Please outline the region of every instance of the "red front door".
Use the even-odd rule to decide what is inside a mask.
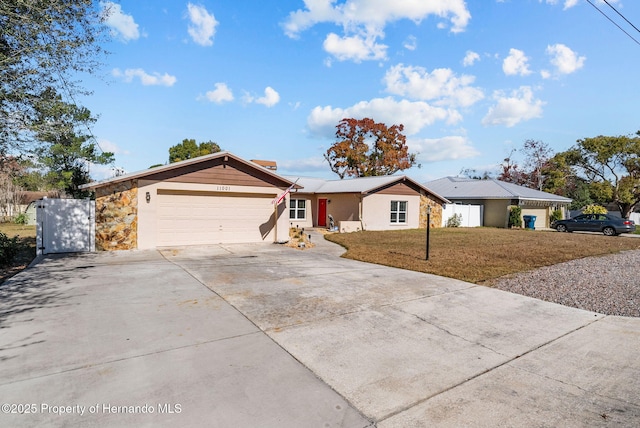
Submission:
[[[322,227],[326,227],[326,220],[327,214],[326,210],[327,206],[327,199],[319,199],[318,202],[318,226]]]

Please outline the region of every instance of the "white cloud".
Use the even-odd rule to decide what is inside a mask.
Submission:
[[[314,171],[326,172],[328,169],[327,161],[322,157],[311,157],[309,158],[278,161],[278,169],[289,174],[293,174],[298,173],[303,174],[307,174]]]
[[[98,143],[101,149],[106,152],[111,152],[117,155],[118,154],[119,154],[127,155],[131,153],[127,150],[122,149],[116,144],[108,140],[103,139],[99,139]]]
[[[558,0],[539,0],[540,3],[544,3],[552,5],[563,4],[563,10],[569,9],[579,4],[579,0],[566,0],[562,1]],[[621,5],[621,0],[608,0],[608,3],[614,5]],[[605,0],[597,0],[597,4],[605,4]],[[503,2],[505,0],[498,0],[499,2]]]
[[[136,24],[132,15],[128,15],[123,12],[120,4],[119,4],[108,1],[106,2],[99,2],[105,17],[105,24],[111,29],[112,33],[124,41],[135,40],[141,36],[138,28],[138,24]]]
[[[490,108],[487,114],[482,120],[482,124],[486,126],[491,125],[503,125],[508,127],[512,127],[522,121],[538,118],[542,116],[542,107],[545,103],[538,99],[534,99],[533,92],[529,86],[522,86],[517,90],[512,91],[510,95],[506,95],[501,91],[495,91],[493,98],[498,102]]]
[[[429,162],[434,162],[448,160],[466,159],[478,156],[480,152],[474,148],[470,141],[465,136],[448,136],[443,138],[431,139],[408,139],[407,144],[411,152],[418,152],[418,161]]]
[[[478,53],[471,51],[467,51],[465,56],[463,60],[463,66],[468,67],[468,66],[472,66],[475,62],[480,60],[480,56]]]
[[[290,38],[297,38],[300,33],[320,23],[331,23],[342,27],[344,34],[340,36],[332,33],[327,36],[324,46],[328,53],[341,55],[341,60],[348,59],[359,61],[385,59],[387,47],[378,43],[378,39],[384,38],[384,29],[388,23],[404,19],[408,19],[418,23],[431,16],[439,17],[451,25],[445,25],[442,21],[438,24],[439,28],[450,26],[450,31],[456,33],[464,31],[471,17],[464,0],[398,0],[391,2],[387,0],[347,0],[341,4],[334,0],[304,0],[305,8],[291,12],[283,24],[284,31]],[[360,47],[360,53],[354,53],[353,49]]]
[[[124,72],[117,68],[112,71],[113,76],[121,78],[128,83],[132,82],[134,78],[138,77],[144,86],[164,86],[171,87],[177,82],[177,78],[166,73],[162,75],[159,73],[155,72],[151,74],[146,73],[143,69],[126,69]]]
[[[191,23],[188,27],[188,32],[194,42],[202,46],[209,46],[213,45],[213,38],[215,34],[216,27],[218,24],[213,14],[208,12],[204,6],[196,5],[188,2],[188,17]]]
[[[468,75],[456,76],[451,69],[436,69],[429,73],[425,68],[414,66],[406,66],[399,64],[389,69],[384,78],[387,92],[405,97],[423,100],[435,100],[435,105],[468,107],[485,97],[480,89],[470,86],[475,81],[475,77]]]
[[[266,87],[264,91],[265,95],[255,100],[256,103],[264,105],[268,107],[271,107],[277,104],[280,100],[280,96],[277,91],[270,87]]]
[[[264,96],[257,98],[249,93],[245,93],[243,98],[246,103],[255,103],[264,105],[267,107],[271,107],[277,104],[280,100],[280,96],[277,91],[270,87],[266,87],[264,92]]]
[[[232,92],[225,83],[215,83],[215,89],[211,91],[207,91],[205,94],[205,98],[209,101],[219,104],[221,104],[224,102],[229,102],[235,100]]]
[[[99,181],[104,180],[115,177],[115,167],[108,165],[102,165],[89,162],[89,168],[90,174],[92,178]]]
[[[565,0],[563,3],[563,8],[564,10],[568,9],[577,5],[579,0]],[[554,5],[559,3],[559,0],[539,0],[540,2],[544,2],[548,4]],[[610,0],[611,3],[615,3],[618,1],[616,0]]]
[[[398,0],[391,2],[387,0],[348,0],[340,5],[334,0],[303,0],[307,9],[291,12],[284,25],[286,34],[294,38],[301,32],[318,23],[329,22],[347,27],[367,27],[374,26],[381,29],[388,23],[403,19],[407,19],[418,22],[432,15],[451,21],[452,26],[451,32],[463,32],[471,17],[464,0]]]
[[[540,74],[543,79],[549,79],[551,77],[551,73],[547,70],[542,70],[541,69]]]
[[[503,62],[503,70],[506,75],[523,75],[521,76],[532,74],[528,67],[528,59],[525,55],[523,51],[517,49],[511,48],[509,52],[509,56],[506,57]]]
[[[351,60],[358,63],[364,60],[379,60],[386,59],[386,54],[387,46],[375,43],[376,38],[369,36],[365,38],[359,35],[341,37],[333,33],[327,35],[323,44],[324,50],[340,61]]]
[[[416,50],[417,46],[417,38],[414,36],[408,36],[403,45],[405,49],[412,51]]]
[[[549,45],[546,50],[546,53],[551,56],[551,62],[560,74],[570,74],[583,67],[586,57],[577,55],[577,53],[573,51],[568,47],[562,44],[556,44],[554,45]]]
[[[354,118],[361,119],[367,117],[372,118],[377,122],[381,122],[390,126],[394,124],[403,124],[405,135],[411,135],[415,134],[425,127],[431,125],[437,121],[444,121],[450,125],[462,121],[462,117],[456,110],[437,107],[421,101],[413,102],[406,100],[397,101],[390,97],[386,98],[376,98],[369,101],[362,101],[348,108],[334,108],[330,106],[323,107],[319,106],[315,107],[307,118],[308,127],[312,134],[328,138],[333,138],[335,134],[335,126],[344,118]]]
[[[566,0],[564,3],[564,8],[565,10],[575,6],[578,4],[578,0]],[[612,2],[615,3],[615,1]]]

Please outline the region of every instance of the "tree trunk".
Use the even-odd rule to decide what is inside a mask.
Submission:
[[[621,202],[617,202],[620,211],[621,217],[625,219],[629,219],[632,211],[635,205],[636,204],[625,203]]]

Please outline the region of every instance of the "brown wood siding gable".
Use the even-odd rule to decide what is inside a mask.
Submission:
[[[280,188],[284,188],[288,187],[286,183],[267,173],[230,158],[226,161],[222,158],[217,158],[209,161],[185,166],[183,167],[161,172],[144,177],[146,180],[191,183],[216,184],[226,185],[263,187],[265,184]]]
[[[420,195],[420,191],[417,190],[403,182],[404,183],[396,183],[377,191],[374,193],[380,194],[403,195]]]

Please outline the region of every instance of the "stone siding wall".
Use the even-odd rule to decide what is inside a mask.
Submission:
[[[113,184],[100,188],[96,190],[96,250],[129,250],[137,248],[138,196],[138,190],[137,179],[124,182]]]
[[[441,202],[435,200],[426,195],[421,195],[420,200],[420,207],[419,228],[426,228],[427,222],[427,207],[430,206],[431,208],[431,217],[430,215],[431,228],[437,228],[441,227],[442,223],[442,207]]]

